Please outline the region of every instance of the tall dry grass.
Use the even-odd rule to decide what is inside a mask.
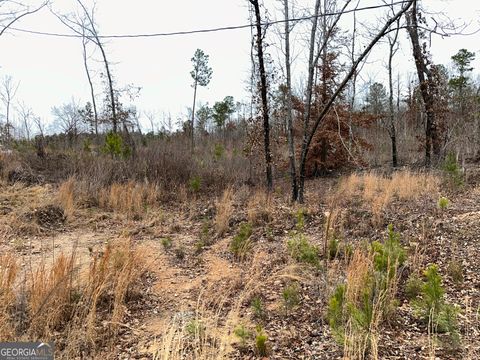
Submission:
[[[330,202],[337,205],[347,201],[352,201],[360,202],[371,210],[376,219],[380,220],[383,213],[394,200],[413,201],[425,196],[436,198],[439,190],[440,180],[437,176],[429,173],[419,172],[414,172],[407,170],[394,172],[391,176],[380,175],[373,172],[362,174],[354,173],[347,177],[341,180],[335,192],[330,196]]]
[[[89,356],[112,340],[117,333],[127,309],[127,301],[129,296],[135,293],[139,294],[138,281],[145,268],[142,251],[134,247],[130,240],[122,240],[106,246],[104,251],[95,256],[88,263],[80,264],[75,250],[69,255],[60,254],[50,263],[45,260],[32,270],[26,269],[21,277],[16,262],[13,256],[7,254],[0,257],[0,338],[13,341],[28,338],[56,342],[59,356],[67,358],[75,358]]]
[[[117,212],[129,214],[127,215],[131,216],[139,215],[145,211],[146,207],[156,205],[159,194],[159,189],[157,185],[149,183],[139,183],[132,181],[127,182],[129,183],[121,184],[116,183],[104,189],[100,190],[98,197],[98,202],[100,207]]]
[[[73,218],[75,210],[75,194],[77,183],[75,178],[71,177],[68,179],[59,186],[57,197],[59,203],[63,210],[66,217],[70,220]]]
[[[233,204],[234,196],[234,192],[233,188],[229,187],[222,193],[221,198],[216,201],[216,213],[214,222],[217,234],[221,236],[228,230],[229,226],[229,222],[234,210]]]
[[[381,327],[387,318],[392,315],[392,307],[394,306],[398,283],[397,264],[393,265],[394,273],[381,274],[375,269],[373,253],[362,249],[357,249],[353,254],[346,271],[346,283],[345,302],[348,315],[344,332],[344,358],[361,360],[369,358],[378,359],[378,347]]]
[[[253,225],[257,225],[263,223],[269,222],[272,217],[273,208],[271,195],[267,193],[264,189],[258,189],[251,195],[247,203],[247,210],[246,208],[248,222]]]
[[[12,340],[14,332],[13,313],[15,307],[16,297],[14,287],[18,272],[18,267],[14,256],[10,254],[6,254],[1,256],[0,257],[0,338],[4,341],[8,341]]]

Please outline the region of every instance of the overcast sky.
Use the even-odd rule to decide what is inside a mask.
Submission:
[[[191,58],[196,49],[200,48],[210,55],[210,64],[213,69],[212,81],[207,88],[199,88],[198,101],[212,104],[230,94],[237,100],[244,100],[248,95],[246,91],[250,69],[250,29],[245,29],[184,36],[109,40],[106,45],[109,60],[113,63],[113,72],[120,86],[131,83],[142,88],[140,96],[135,103],[140,110],[171,112],[174,119],[192,105],[191,76]],[[82,61],[81,39],[42,36],[12,31],[0,37],[0,76],[11,75],[20,85],[16,100],[23,100],[33,108],[34,112],[47,120],[51,117],[51,107],[70,101],[72,97],[84,103],[89,100],[89,91]],[[140,0],[132,1],[98,0],[96,19],[100,33],[108,35],[168,32],[248,24],[248,9],[246,0],[178,0],[174,1]],[[435,62],[448,64],[452,55],[462,47],[477,52],[476,73],[480,67],[480,34],[443,39],[433,37],[432,50]],[[466,0],[424,0],[426,7],[434,11],[444,10],[451,17],[473,22],[470,29],[478,29],[480,14],[480,1]],[[61,33],[71,33],[46,9],[15,24],[15,28]],[[384,48],[380,47],[369,58],[370,64],[362,75],[363,80],[380,79],[386,74],[383,66]],[[396,68],[403,73],[413,70],[410,47],[405,32],[401,36],[403,46],[396,59]],[[304,53],[301,36],[297,35],[294,47],[299,60],[295,67],[296,83],[300,85],[304,69],[301,60]],[[364,22],[375,23],[375,19],[380,16],[383,10],[363,11],[360,17]],[[75,0],[56,0],[55,8],[64,11],[75,8]],[[274,7],[279,5],[278,1],[267,0],[271,19],[281,15],[274,13]],[[101,70],[98,53],[92,53],[91,66]],[[360,0],[360,6],[379,4],[381,0]],[[345,18],[342,28],[348,30],[350,18]],[[274,59],[278,59],[274,47],[269,47]],[[101,100],[101,89],[99,84],[96,90]]]

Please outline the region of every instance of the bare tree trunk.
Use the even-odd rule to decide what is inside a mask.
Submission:
[[[406,3],[399,12],[386,21],[385,25],[382,28],[363,51],[352,65],[349,71],[329,100],[325,105],[316,120],[303,145],[300,161],[300,173],[299,196],[299,202],[303,202],[304,185],[306,162],[309,148],[318,127],[328,113],[337,98],[354,75],[357,69],[362,62],[372,49],[387,32],[392,24],[396,22],[411,6],[415,0],[411,0]]]
[[[194,128],[195,108],[196,103],[197,85],[197,80],[195,80],[194,85],[194,93],[192,109],[191,126],[190,132],[191,140],[191,151],[193,155],[194,149]]]
[[[83,27],[82,31],[84,35],[82,39],[83,51],[83,56],[84,66],[86,73],[90,89],[93,109],[94,113],[94,124],[95,134],[97,138],[98,136],[98,115],[96,102],[93,83],[91,78],[89,69],[88,65],[88,61],[86,45],[85,29]]]
[[[108,81],[111,105],[112,117],[112,122],[113,132],[116,133],[117,131],[117,121],[116,106],[113,82],[107,58],[104,47],[100,39],[97,31],[95,25],[94,20],[85,6],[81,0],[76,0],[80,5],[84,11],[85,15],[90,23],[90,32],[94,39],[95,44],[97,45],[101,52],[103,60]],[[92,40],[90,36],[87,37]]]
[[[322,35],[323,39],[315,57],[315,41],[318,24],[318,18],[320,14],[320,0],[317,0],[315,4],[314,17],[310,37],[309,62],[309,70],[307,84],[307,90],[304,117],[304,129],[302,145],[302,154],[308,152],[307,148],[310,146],[311,138],[309,141],[309,124],[311,115],[311,111],[315,70],[321,55],[325,57],[326,53],[325,51],[333,31],[341,17],[343,12],[351,1],[351,0],[346,1],[339,14],[335,19],[327,31],[326,20],[324,18],[323,27],[324,32]],[[301,159],[299,171],[299,175],[298,202],[303,203],[304,201],[304,186],[306,174],[306,158],[304,163]],[[326,9],[326,0],[323,5]]]
[[[436,85],[432,83],[430,70],[428,69],[426,59],[423,53],[419,38],[418,30],[417,7],[417,0],[413,0],[413,6],[412,10],[407,16],[408,32],[412,43],[413,51],[422,98],[424,102],[426,115],[425,144],[425,165],[430,166],[432,162],[432,148],[435,156],[438,156],[440,151],[438,140],[434,107],[434,98],[432,88]]]
[[[303,131],[302,152],[307,147],[308,139],[308,131],[310,118],[313,93],[313,83],[316,65],[318,62],[319,56],[315,57],[315,42],[318,23],[318,18],[320,11],[320,6],[321,0],[316,0],[315,5],[310,36],[310,43],[309,54],[307,83],[305,105],[303,121],[304,122]],[[297,198],[300,203],[304,203],[304,193],[305,171],[305,165],[301,161],[299,172],[299,186]]]
[[[263,38],[261,18],[260,9],[258,0],[249,0],[254,9],[256,22],[256,29],[257,33],[256,35],[257,55],[259,63],[260,83],[260,89],[262,104],[264,139],[264,147],[266,166],[266,179],[267,189],[270,193],[273,188],[272,165],[272,159],[270,147],[270,135],[269,112],[267,90],[267,79],[264,61],[263,46]]]
[[[6,123],[5,128],[6,144],[10,143],[11,137],[11,132],[10,132],[13,127],[11,123],[11,118],[10,114],[11,110],[12,102],[17,92],[20,83],[15,84],[11,76],[5,76],[3,79],[2,87],[0,90],[0,97],[5,107],[5,121]]]
[[[292,197],[292,201],[296,201],[298,194],[298,190],[296,170],[295,148],[294,144],[293,127],[292,101],[291,78],[290,48],[290,35],[289,12],[289,7],[288,0],[284,0],[285,33],[285,63],[286,71],[287,93],[287,129],[286,127],[288,145],[290,170]]]
[[[396,138],[396,132],[395,113],[394,100],[393,73],[393,58],[398,48],[396,47],[399,31],[399,23],[397,23],[397,28],[394,34],[393,38],[388,37],[389,45],[388,72],[389,78],[389,122],[390,120],[389,129],[389,133],[391,140],[392,162],[392,167],[394,168],[398,167],[397,145]]]

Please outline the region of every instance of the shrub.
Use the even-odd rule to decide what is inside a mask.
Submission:
[[[105,139],[105,143],[102,149],[103,152],[112,156],[113,157],[119,157],[128,158],[131,153],[131,149],[124,143],[122,138],[120,134],[111,132],[108,132]]]
[[[415,309],[416,315],[422,320],[429,324],[429,331],[432,333],[440,332],[441,333],[449,333],[450,337],[455,343],[459,341],[459,336],[457,326],[457,319],[458,311],[456,307],[450,304],[446,303],[444,297],[445,291],[442,285],[442,280],[441,276],[438,272],[438,268],[435,264],[431,264],[424,272],[425,280],[422,285],[421,295],[419,299],[415,300],[413,304]]]
[[[215,144],[214,149],[214,156],[216,161],[218,161],[223,157],[225,150],[224,146],[221,144]]]
[[[449,153],[444,161],[442,168],[446,176],[448,181],[452,184],[458,187],[463,185],[463,178],[461,169],[458,163],[454,154],[453,153]]]
[[[161,238],[161,242],[164,248],[166,249],[170,249],[172,246],[172,239],[169,237],[165,237],[167,238]]]
[[[450,260],[447,266],[447,272],[449,276],[450,276],[454,283],[458,284],[463,282],[463,267],[461,263],[457,260]]]
[[[442,211],[446,209],[449,205],[449,201],[448,198],[444,197],[440,197],[437,204],[438,208],[442,210]]]
[[[290,254],[296,261],[310,264],[319,268],[320,264],[318,253],[319,251],[317,246],[310,244],[306,236],[300,233],[301,234],[293,234],[287,242],[287,247]]]
[[[240,345],[243,349],[244,348],[247,346],[247,342],[250,338],[252,334],[251,333],[243,324],[238,326],[234,329],[234,335],[238,337],[240,340]]]
[[[328,255],[330,260],[331,260],[335,259],[339,251],[339,241],[335,238],[337,237],[332,237],[328,244]]]
[[[201,186],[201,179],[199,176],[195,176],[189,180],[189,186],[190,190],[194,193],[196,193],[200,192]]]
[[[388,269],[389,278],[392,279],[395,274],[397,268],[405,262],[406,257],[404,248],[400,245],[400,234],[393,230],[393,226],[391,223],[387,229],[388,238],[383,245],[376,241],[372,243],[372,248],[374,255],[375,270],[386,273]]]
[[[234,236],[230,245],[230,249],[235,256],[240,259],[244,257],[251,249],[251,243],[250,238],[252,234],[252,226],[248,223],[243,223],[240,228],[236,236]]]
[[[423,283],[420,277],[416,273],[412,273],[407,280],[405,286],[405,293],[406,297],[410,300],[415,299],[421,294],[422,288]]]
[[[257,326],[256,331],[256,336],[255,340],[256,350],[259,356],[264,357],[268,355],[268,349],[267,345],[268,337],[265,333],[261,326]]]
[[[258,317],[256,318],[263,319],[265,316],[265,308],[262,299],[258,296],[257,296],[253,298],[251,302],[251,306],[254,316]]]

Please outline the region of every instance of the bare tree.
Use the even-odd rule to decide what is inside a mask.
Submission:
[[[107,79],[109,102],[111,109],[111,119],[113,131],[115,134],[118,129],[117,106],[116,102],[114,84],[109,62],[106,55],[105,46],[100,37],[95,20],[95,3],[90,10],[86,6],[81,0],[76,0],[82,10],[82,15],[78,16],[74,15],[59,15],[52,10],[52,11],[62,23],[82,38],[83,53],[84,65],[90,86],[92,99],[92,105],[95,104],[94,107],[96,110],[96,105],[92,82],[91,79],[87,61],[86,46],[86,39],[97,46],[101,53]]]
[[[37,116],[33,116],[33,121],[37,127],[39,133],[35,138],[35,144],[37,156],[43,159],[46,155],[45,151],[44,130],[44,124],[41,118]]]
[[[156,124],[157,113],[151,110],[148,110],[143,112],[145,116],[149,122],[152,135],[153,134],[155,134],[155,130]]]
[[[28,106],[22,101],[17,104],[16,108],[18,116],[23,128],[25,138],[30,141],[32,123],[34,115],[32,109]]]
[[[35,13],[39,11],[49,3],[49,1],[45,1],[37,7],[32,8],[18,1],[14,0],[0,0],[0,36],[2,35],[18,21],[24,17]]]
[[[95,135],[98,136],[98,114],[95,93],[93,83],[91,76],[89,67],[88,62],[87,45],[88,39],[86,36],[85,26],[82,26],[82,38],[83,58],[84,66],[86,74],[90,89],[92,104],[94,119],[94,125]]]
[[[2,81],[0,92],[0,99],[3,103],[5,108],[5,124],[4,128],[6,141],[9,142],[11,137],[11,131],[13,127],[11,119],[11,112],[13,101],[17,92],[20,83],[15,83],[11,76],[5,76]]]
[[[360,54],[352,64],[342,80],[328,100],[323,106],[310,130],[308,128],[304,137],[304,141],[302,145],[302,151],[300,159],[300,171],[299,194],[298,200],[303,203],[304,199],[304,185],[306,170],[306,162],[309,149],[314,136],[318,128],[334,104],[337,98],[352,78],[363,61],[373,48],[388,32],[391,26],[399,20],[409,9],[415,0],[410,0],[403,3],[402,7],[394,14],[390,18],[386,20],[383,26],[370,41]]]
[[[71,145],[76,142],[78,135],[81,130],[82,117],[81,115],[80,108],[73,98],[70,103],[66,103],[59,107],[52,107],[52,113],[55,118],[55,125],[59,127],[62,131],[68,138]]]
[[[270,131],[269,116],[268,93],[268,89],[266,69],[265,68],[263,43],[264,35],[262,28],[262,22],[261,18],[260,5],[258,0],[248,0],[252,6],[254,10],[256,34],[256,47],[260,79],[259,88],[261,97],[263,122],[264,146],[266,173],[266,181],[267,189],[270,193],[273,188],[272,159],[270,144]]]

